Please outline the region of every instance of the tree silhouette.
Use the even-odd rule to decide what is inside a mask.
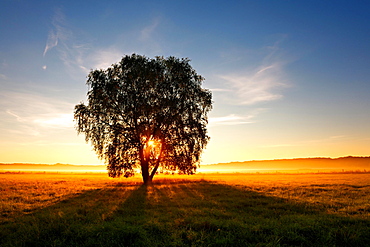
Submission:
[[[84,133],[86,142],[90,141],[99,158],[106,161],[109,177],[132,176],[137,168],[141,169],[144,184],[150,183],[158,170],[165,171],[177,171],[181,174],[193,174],[198,166],[202,151],[209,139],[206,127],[208,120],[207,115],[212,107],[212,95],[210,91],[201,87],[204,78],[196,73],[189,63],[189,59],[180,59],[172,56],[167,58],[159,57],[152,59],[139,55],[134,54],[122,57],[121,61],[105,70],[93,70],[88,74],[87,84],[89,88],[87,95],[88,104],[81,103],[75,106],[74,116],[78,133]]]

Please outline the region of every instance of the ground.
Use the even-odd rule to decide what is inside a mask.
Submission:
[[[71,174],[1,173],[0,178],[0,246],[100,246],[107,245],[132,246],[313,246],[366,246],[370,240],[370,175],[366,173],[306,174],[199,174],[192,176],[156,176],[153,186],[143,186],[139,177],[127,179],[111,179],[105,174]]]

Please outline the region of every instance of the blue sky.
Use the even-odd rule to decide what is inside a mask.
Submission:
[[[215,106],[209,116],[209,132],[211,140],[203,156],[203,164],[249,160],[306,157],[335,157],[351,155],[370,156],[370,14],[370,1],[40,1],[4,0],[0,5],[0,162],[97,164],[99,161],[84,140],[74,129],[73,106],[86,99],[86,77],[91,69],[106,68],[126,54],[136,53],[148,56],[173,56],[190,58],[192,66],[205,78],[204,87],[212,89]]]

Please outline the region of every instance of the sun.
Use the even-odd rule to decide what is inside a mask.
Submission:
[[[147,145],[152,147],[155,146],[155,141],[153,140],[149,140],[147,144]]]

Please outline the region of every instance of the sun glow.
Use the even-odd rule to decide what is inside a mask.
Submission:
[[[145,151],[145,155],[150,159],[157,160],[161,154],[161,150],[162,146],[160,140],[151,139],[153,138],[151,136],[148,141],[146,141],[144,148]]]
[[[147,144],[150,148],[151,147],[155,146],[155,141],[153,140],[149,140]]]

